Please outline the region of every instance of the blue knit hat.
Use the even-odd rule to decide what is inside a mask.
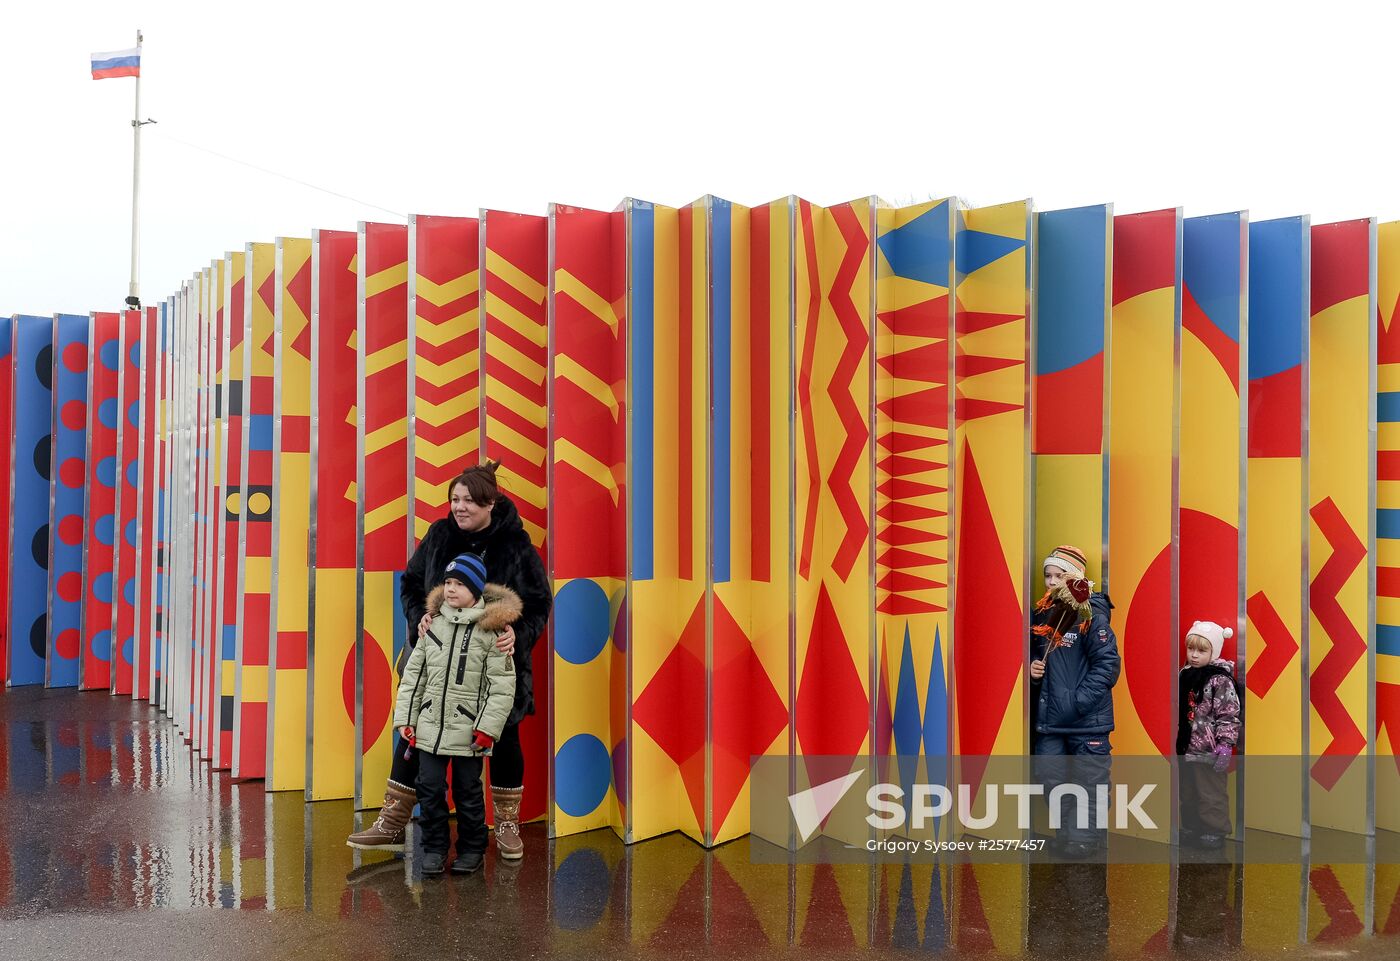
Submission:
[[[481,557],[472,553],[463,553],[452,560],[446,567],[445,578],[454,578],[468,585],[477,597],[481,597],[486,581],[486,567]]]

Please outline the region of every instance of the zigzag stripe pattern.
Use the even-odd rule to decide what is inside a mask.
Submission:
[[[869,438],[869,427],[862,406],[854,399],[863,393],[863,385],[857,382],[862,361],[869,350],[869,331],[852,297],[852,288],[862,271],[868,267],[869,237],[865,226],[851,204],[833,208],[831,213],[847,246],[828,297],[846,340],[833,376],[826,389],[846,435],[827,481],[839,513],[845,524],[845,530],[832,562],[834,572],[844,581],[849,577],[869,533],[867,510],[855,493],[853,479],[865,456]]]
[[[448,484],[461,470],[477,460],[480,442],[480,291],[478,222],[475,218],[419,217],[410,226],[415,261],[414,292],[414,538],[421,538],[433,521],[445,516]]]
[[[548,218],[487,212],[483,218],[485,259],[483,288],[486,355],[484,359],[486,458],[501,461],[502,482],[507,486],[536,547],[543,547],[547,522],[547,295]]]

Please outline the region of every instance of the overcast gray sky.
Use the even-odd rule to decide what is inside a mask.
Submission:
[[[6,130],[0,149],[0,314],[118,308],[127,290],[133,79],[90,80],[88,54],[132,46],[137,26],[145,31],[141,112],[159,122],[143,132],[142,294],[150,304],[210,260],[251,241],[396,218],[395,213],[471,214],[481,207],[544,213],[550,200],[609,209],[626,195],[675,205],[710,192],[747,205],[795,192],[823,205],[874,192],[896,204],[956,193],[975,205],[1032,196],[1040,210],[1111,200],[1119,213],[1182,204],[1188,216],[1244,208],[1256,219],[1310,212],[1316,222],[1372,215],[1398,219],[1396,10],[1392,4],[1075,3],[709,2],[675,3],[389,2],[49,2],[0,6],[0,75]],[[342,200],[208,153],[212,151],[356,198]]]

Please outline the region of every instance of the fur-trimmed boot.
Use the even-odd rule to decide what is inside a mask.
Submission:
[[[524,846],[519,834],[520,806],[524,787],[503,788],[492,785],[491,790],[494,818],[494,830],[498,851],[501,857],[508,860],[517,860],[523,858]]]
[[[361,850],[392,851],[400,852],[404,851],[405,829],[417,801],[416,790],[391,780],[387,784],[383,805],[376,820],[370,827],[347,838],[347,845]]]

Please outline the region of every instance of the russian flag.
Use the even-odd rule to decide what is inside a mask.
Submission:
[[[121,77],[140,77],[140,67],[141,47],[124,50],[95,53],[91,54],[91,69],[93,79],[101,79]]]

